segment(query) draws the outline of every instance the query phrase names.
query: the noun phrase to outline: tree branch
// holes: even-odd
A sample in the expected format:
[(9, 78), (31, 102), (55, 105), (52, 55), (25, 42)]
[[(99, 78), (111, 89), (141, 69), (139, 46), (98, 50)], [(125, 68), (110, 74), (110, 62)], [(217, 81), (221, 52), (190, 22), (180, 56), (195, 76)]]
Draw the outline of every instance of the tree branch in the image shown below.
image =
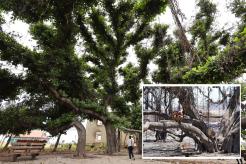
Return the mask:
[(22, 64), (25, 67), (33, 71), (38, 66), (34, 66), (37, 61), (39, 58), (39, 54), (35, 52), (34, 52), (18, 43), (15, 39), (2, 32), (0, 32), (0, 58), (9, 62), (14, 65)]
[(81, 110), (80, 108), (79, 108), (74, 104), (73, 103), (70, 99), (63, 97), (57, 92), (59, 91), (57, 91), (46, 82), (43, 82), (43, 86), (45, 86), (51, 94), (51, 95), (57, 99), (60, 104), (64, 105), (69, 108), (73, 110), (74, 110), (74, 112), (80, 115), (83, 113), (94, 118), (103, 121), (101, 122), (106, 122), (107, 118), (104, 116), (94, 111), (92, 110), (94, 109), (85, 109), (85, 108)]
[(142, 130), (130, 129), (123, 127), (120, 128), (124, 131), (126, 131), (132, 133), (142, 133)]
[(199, 141), (202, 143), (204, 143), (207, 148), (208, 151), (210, 152), (214, 152), (214, 149), (213, 144), (205, 134), (198, 128), (187, 123), (179, 123), (172, 121), (167, 120), (163, 120), (160, 122), (146, 122), (144, 125), (144, 131), (148, 130), (149, 129), (160, 129), (179, 128), (185, 132), (187, 132), (187, 136), (188, 136), (197, 140), (199, 137)]
[(109, 62), (108, 61), (108, 58), (107, 60), (105, 53), (102, 51), (94, 40), (91, 33), (89, 31), (85, 25), (82, 21), (82, 17), (80, 14), (77, 21), (80, 27), (80, 32), (85, 41), (86, 45), (89, 49), (87, 50), (89, 50), (93, 53), (97, 54), (98, 57), (105, 63)]
[(170, 118), (167, 114), (163, 113), (160, 113), (156, 111), (144, 111), (143, 113), (144, 117), (146, 115), (155, 115), (160, 117), (161, 118), (166, 119), (170, 119)]
[[(194, 83), (194, 81), (197, 83), (221, 83), (222, 81), (227, 82), (225, 81), (230, 81), (236, 77), (242, 74), (242, 73), (246, 67), (246, 57), (245, 55), (246, 49), (241, 48), (241, 49), (235, 48), (237, 47), (232, 47), (228, 52), (228, 50), (218, 55), (213, 58), (210, 58), (207, 62), (200, 66), (196, 68), (194, 68), (186, 72), (182, 75), (183, 83)], [(238, 45), (238, 47), (244, 47), (240, 45)]]

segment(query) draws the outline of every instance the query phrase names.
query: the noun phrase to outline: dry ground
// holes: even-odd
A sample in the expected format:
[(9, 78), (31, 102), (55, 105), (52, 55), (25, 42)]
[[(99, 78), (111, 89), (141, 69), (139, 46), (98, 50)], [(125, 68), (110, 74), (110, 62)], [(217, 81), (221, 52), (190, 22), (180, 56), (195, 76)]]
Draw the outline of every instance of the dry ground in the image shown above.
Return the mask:
[[(156, 142), (155, 141), (155, 133), (152, 131), (147, 131), (143, 133), (143, 156), (146, 157), (185, 157), (185, 155), (181, 153), (180, 149), (179, 151), (180, 146), (180, 142), (175, 141), (170, 135), (168, 135), (165, 142), (160, 141)], [(207, 157), (213, 157), (217, 158), (230, 157), (240, 157), (240, 154), (232, 153), (222, 153), (220, 150), (219, 152), (213, 153), (208, 153), (204, 152), (200, 154), (194, 154), (191, 156), (189, 157), (200, 157), (198, 158)], [(194, 140), (193, 142), (190, 138), (186, 138), (185, 140), (185, 144), (186, 143), (193, 145), (195, 149)]]
[(77, 158), (73, 157), (71, 153), (69, 154), (44, 154), (39, 156), (34, 160), (30, 160), (30, 157), (19, 157), (17, 161), (18, 162), (8, 162), (8, 159), (1, 157), (1, 153), (0, 156), (0, 164), (144, 164), (196, 164), (237, 164), (237, 160), (143, 160), (140, 155), (136, 155), (136, 160), (129, 160), (127, 154), (124, 153), (111, 156), (105, 155), (88, 154), (88, 157), (83, 159), (81, 158)]

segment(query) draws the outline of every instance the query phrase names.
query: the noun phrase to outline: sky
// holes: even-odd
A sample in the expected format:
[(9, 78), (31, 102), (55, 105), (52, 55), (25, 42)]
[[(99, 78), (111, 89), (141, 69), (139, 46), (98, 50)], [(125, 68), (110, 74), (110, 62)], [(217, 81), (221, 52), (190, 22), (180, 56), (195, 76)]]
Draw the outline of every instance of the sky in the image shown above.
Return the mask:
[[(5, 14), (6, 22), (2, 27), (3, 31), (13, 33), (22, 37), (15, 39), (20, 43), (26, 46), (31, 49), (36, 45), (36, 41), (32, 39), (32, 38), (28, 32), (29, 28), (27, 24), (23, 22), (18, 20), (14, 21), (10, 21), (11, 15), (9, 14)], [(214, 27), (217, 28), (229, 28), (234, 26), (238, 20), (235, 17), (227, 8), (229, 4), (229, 0), (212, 0), (217, 6), (218, 11), (216, 15), (218, 17), (215, 22)], [(197, 11), (195, 7), (196, 0), (178, 0), (179, 6), (181, 10), (185, 15), (187, 19), (186, 19), (181, 23), (187, 28), (194, 19), (194, 17)], [(168, 24), (170, 27), (168, 31), (168, 35), (172, 35), (172, 31), (175, 27), (175, 25), (171, 12), (168, 7), (165, 13), (156, 18), (156, 22)], [(10, 69), (13, 73), (18, 74), (22, 74), (25, 69), (21, 66), (15, 67), (11, 67), (5, 62), (0, 61), (0, 66)], [(68, 134), (62, 136), (61, 140), (67, 141), (71, 141), (77, 138), (77, 131), (73, 128), (66, 133)], [(130, 54), (126, 61), (134, 63), (132, 64), (137, 64), (137, 60), (132, 47), (127, 50)], [(148, 65), (150, 72), (152, 72), (157, 69), (157, 66), (152, 63)], [(241, 80), (246, 80), (246, 76), (239, 78)], [(75, 49), (84, 49), (78, 47)], [(117, 82), (121, 83), (121, 79)]]

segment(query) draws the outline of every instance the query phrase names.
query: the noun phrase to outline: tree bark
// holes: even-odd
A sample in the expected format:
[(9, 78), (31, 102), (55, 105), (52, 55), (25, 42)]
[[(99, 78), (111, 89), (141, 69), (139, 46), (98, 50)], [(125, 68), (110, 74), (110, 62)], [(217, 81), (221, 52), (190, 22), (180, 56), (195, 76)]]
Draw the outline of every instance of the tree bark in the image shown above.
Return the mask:
[(125, 136), (124, 141), (124, 147), (128, 147), (127, 146), (126, 140), (128, 135), (129, 135), (128, 132)]
[(57, 99), (60, 104), (65, 106), (72, 110), (73, 110), (74, 113), (80, 115), (83, 113), (87, 115), (92, 117), (93, 118), (97, 119), (103, 122), (106, 122), (106, 117), (104, 116), (100, 113), (96, 112), (94, 107), (90, 108), (85, 108), (81, 109), (74, 104), (69, 98), (64, 97), (53, 87), (52, 86), (48, 81), (43, 81), (42, 83), (44, 87), (48, 89), (50, 93), (51, 94)]
[[(225, 153), (239, 153), (240, 151), (240, 111), (238, 110), (236, 110), (239, 105), (240, 92), (240, 88), (238, 87), (234, 87), (234, 91), (232, 96), (227, 107), (228, 111), (229, 112), (225, 113), (223, 118), (222, 121), (221, 135), (224, 137), (221, 148)], [(245, 118), (243, 118), (242, 121), (242, 129), (246, 128), (245, 127)]]
[(241, 122), (241, 127), (243, 130), (246, 129), (246, 117), (242, 117)]
[(194, 103), (194, 96), (192, 90), (192, 88), (186, 87), (183, 88), (179, 87), (173, 87), (170, 91), (175, 94), (178, 98), (179, 99), (179, 103), (181, 104), (183, 109), (183, 113), (191, 117), (191, 118), (200, 120), (200, 116), (197, 110), (196, 108), (195, 110)]
[(236, 128), (227, 135), (224, 140), (222, 146), (221, 146), (223, 151), (226, 153), (239, 153), (240, 151), (240, 135), (239, 130), (240, 132), (239, 126), (238, 124), (238, 128)]
[(156, 111), (144, 111), (143, 113), (144, 117), (146, 115), (155, 115), (159, 117), (161, 119), (170, 119), (170, 118), (167, 114), (158, 112)]
[(117, 129), (117, 152), (120, 152), (121, 144), (121, 135), (120, 137), (121, 133), (119, 129)]
[(229, 111), (230, 116), (231, 116), (233, 112), (234, 112), (236, 108), (239, 103), (240, 89), (239, 87), (234, 87), (234, 90), (232, 98), (231, 96), (227, 109), (228, 107)]
[(203, 120), (198, 112), (198, 111), (195, 107), (194, 97), (193, 92), (191, 87), (186, 87), (182, 88), (178, 87), (174, 87), (170, 89), (170, 92), (174, 93), (178, 98), (179, 100), (179, 102), (182, 106), (184, 115), (188, 115), (191, 119), (192, 117), (192, 125), (198, 128), (207, 136), (208, 136), (207, 132), (208, 128), (206, 124)]
[(137, 154), (141, 154), (142, 152), (142, 133), (138, 133), (137, 144)]
[(54, 147), (52, 151), (53, 152), (55, 152), (58, 146), (60, 139), (60, 138), (62, 134), (61, 133), (59, 134)]
[(116, 132), (114, 127), (112, 126), (111, 122), (108, 122), (108, 121), (104, 124), (105, 126), (107, 141), (107, 148), (106, 153), (110, 155), (111, 155), (116, 152), (116, 136), (115, 132)]
[(225, 132), (225, 137), (222, 144), (221, 149), (226, 153), (239, 153), (240, 149), (240, 111), (234, 111), (229, 121), (228, 120), (229, 124), (225, 124), (225, 128), (226, 128)]
[(76, 156), (83, 157), (87, 156), (86, 155), (85, 153), (86, 137), (86, 130), (82, 123), (78, 120), (77, 120), (73, 122), (73, 124), (77, 131), (78, 135), (78, 139), (76, 151)]
[(3, 151), (7, 150), (8, 146), (10, 143), (12, 136), (11, 134), (8, 139), (6, 144), (5, 145), (3, 149)]
[(173, 128), (179, 128), (184, 131), (187, 135), (195, 140), (200, 142), (200, 144), (203, 144), (205, 148), (205, 150), (209, 152), (209, 153), (213, 153), (215, 150), (215, 148), (213, 142), (198, 128), (187, 123), (179, 123), (172, 121), (164, 120), (160, 122), (147, 122), (144, 126), (144, 131), (148, 130), (149, 129), (161, 129), (166, 128), (164, 129)]

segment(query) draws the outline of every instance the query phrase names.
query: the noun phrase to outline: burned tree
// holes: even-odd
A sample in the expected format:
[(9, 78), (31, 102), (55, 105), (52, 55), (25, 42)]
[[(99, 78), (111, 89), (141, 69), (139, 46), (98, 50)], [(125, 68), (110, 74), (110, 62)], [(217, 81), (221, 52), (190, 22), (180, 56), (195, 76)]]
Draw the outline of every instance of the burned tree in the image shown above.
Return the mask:
[[(144, 131), (149, 130), (147, 129), (156, 131), (156, 139), (160, 139), (160, 137), (166, 138), (167, 137), (161, 133), (164, 132), (168, 135), (172, 136), (177, 142), (182, 142), (184, 136), (188, 136), (194, 140), (196, 144), (196, 151), (201, 152), (207, 152), (211, 153), (221, 151), (224, 153), (239, 153), (239, 123), (240, 121), (238, 108), (239, 104), (239, 87), (227, 87), (228, 93), (224, 93), (220, 87), (206, 86), (208, 87), (194, 87), (167, 86), (163, 87), (158, 87), (154, 89), (164, 90), (155, 93), (165, 93), (169, 96), (163, 96), (161, 102), (169, 101), (173, 105), (168, 105), (164, 103), (161, 106), (161, 113), (143, 108), (144, 121), (149, 115), (154, 115), (158, 117), (160, 121), (153, 121), (149, 119), (144, 123)], [(223, 111), (224, 115), (220, 114), (220, 110), (217, 106), (226, 106), (222, 103), (227, 103), (227, 109)], [(172, 113), (166, 112), (170, 110), (164, 108), (169, 108), (172, 106)], [(170, 101), (170, 95), (172, 95), (172, 101)], [(201, 100), (197, 101), (199, 96)], [(173, 131), (179, 131), (178, 134)], [(145, 100), (144, 98), (144, 103), (148, 103)], [(228, 104), (226, 100), (230, 100)], [(220, 123), (224, 121), (224, 124)], [(178, 140), (174, 138), (179, 138)]]

